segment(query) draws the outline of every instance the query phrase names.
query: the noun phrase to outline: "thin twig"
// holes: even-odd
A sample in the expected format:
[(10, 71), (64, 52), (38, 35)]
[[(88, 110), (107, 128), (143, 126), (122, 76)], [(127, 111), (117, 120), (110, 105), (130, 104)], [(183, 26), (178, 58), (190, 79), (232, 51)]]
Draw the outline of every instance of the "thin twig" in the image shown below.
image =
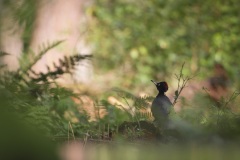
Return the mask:
[(188, 76), (184, 77), (183, 73), (183, 69), (185, 64), (185, 61), (182, 65), (181, 70), (180, 68), (180, 73), (179, 75), (175, 74), (175, 76), (178, 82), (177, 91), (176, 89), (173, 103), (173, 106), (176, 104), (179, 97), (181, 93), (186, 86), (186, 84), (187, 84), (189, 80), (193, 79), (195, 76), (190, 77)]
[(88, 136), (89, 138), (88, 130), (86, 134), (86, 135), (83, 140), (84, 140), (84, 147), (85, 147), (88, 141)]
[(230, 102), (236, 99), (240, 94), (240, 93), (236, 91), (235, 90), (227, 100), (226, 99), (224, 106), (223, 104), (223, 108), (226, 108)]
[[(125, 97), (122, 97), (125, 101), (133, 113), (133, 106), (132, 108)], [(140, 130), (141, 128), (141, 126), (139, 121), (140, 121), (137, 116), (137, 114), (135, 117), (139, 126)], [(134, 118), (132, 115), (132, 120)]]
[(75, 138), (72, 126), (70, 121), (69, 120), (69, 125), (71, 129), (72, 133), (72, 135), (75, 141)]

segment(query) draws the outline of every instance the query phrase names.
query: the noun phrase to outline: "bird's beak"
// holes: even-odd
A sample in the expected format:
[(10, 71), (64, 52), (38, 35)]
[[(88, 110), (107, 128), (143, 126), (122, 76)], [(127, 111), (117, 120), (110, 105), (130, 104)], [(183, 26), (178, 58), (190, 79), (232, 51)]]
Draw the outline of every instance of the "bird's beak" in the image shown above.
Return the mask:
[(152, 80), (151, 80), (156, 86), (157, 84), (157, 82), (156, 82)]

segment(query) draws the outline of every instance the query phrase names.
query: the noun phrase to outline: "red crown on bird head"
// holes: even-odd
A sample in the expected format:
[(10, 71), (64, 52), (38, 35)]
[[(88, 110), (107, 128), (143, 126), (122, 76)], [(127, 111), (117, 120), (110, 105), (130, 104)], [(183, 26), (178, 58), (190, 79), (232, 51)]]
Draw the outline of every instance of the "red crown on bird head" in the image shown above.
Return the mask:
[(166, 92), (168, 90), (168, 86), (167, 82), (164, 81), (160, 82), (157, 83), (152, 80), (151, 80), (156, 86), (159, 92)]

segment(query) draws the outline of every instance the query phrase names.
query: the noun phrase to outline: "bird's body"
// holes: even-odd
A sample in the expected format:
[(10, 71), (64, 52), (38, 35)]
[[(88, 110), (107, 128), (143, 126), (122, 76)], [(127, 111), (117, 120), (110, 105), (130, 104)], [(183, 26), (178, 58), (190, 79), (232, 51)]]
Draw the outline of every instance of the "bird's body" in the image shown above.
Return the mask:
[(158, 95), (154, 100), (152, 103), (152, 105), (151, 110), (153, 115), (155, 119), (159, 119), (159, 117), (165, 117), (167, 118), (170, 112), (170, 111), (172, 104), (168, 97), (167, 96), (163, 94), (164, 95)]
[(151, 110), (152, 114), (154, 118), (154, 122), (156, 122), (158, 126), (164, 127), (166, 124), (168, 120), (169, 115), (172, 105), (171, 101), (170, 100), (165, 94), (165, 93), (168, 89), (167, 83), (165, 82), (159, 82), (161, 83), (156, 83), (156, 86), (159, 92), (158, 94), (152, 103)]

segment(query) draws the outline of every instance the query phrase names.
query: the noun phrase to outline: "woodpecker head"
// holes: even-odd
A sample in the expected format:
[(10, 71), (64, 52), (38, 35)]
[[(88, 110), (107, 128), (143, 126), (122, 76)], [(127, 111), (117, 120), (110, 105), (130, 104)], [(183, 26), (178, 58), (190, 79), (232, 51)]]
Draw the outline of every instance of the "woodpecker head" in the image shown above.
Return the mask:
[(151, 80), (156, 86), (159, 92), (162, 93), (166, 92), (168, 89), (168, 85), (165, 81), (161, 82), (157, 82), (159, 83), (152, 81), (154, 80)]

